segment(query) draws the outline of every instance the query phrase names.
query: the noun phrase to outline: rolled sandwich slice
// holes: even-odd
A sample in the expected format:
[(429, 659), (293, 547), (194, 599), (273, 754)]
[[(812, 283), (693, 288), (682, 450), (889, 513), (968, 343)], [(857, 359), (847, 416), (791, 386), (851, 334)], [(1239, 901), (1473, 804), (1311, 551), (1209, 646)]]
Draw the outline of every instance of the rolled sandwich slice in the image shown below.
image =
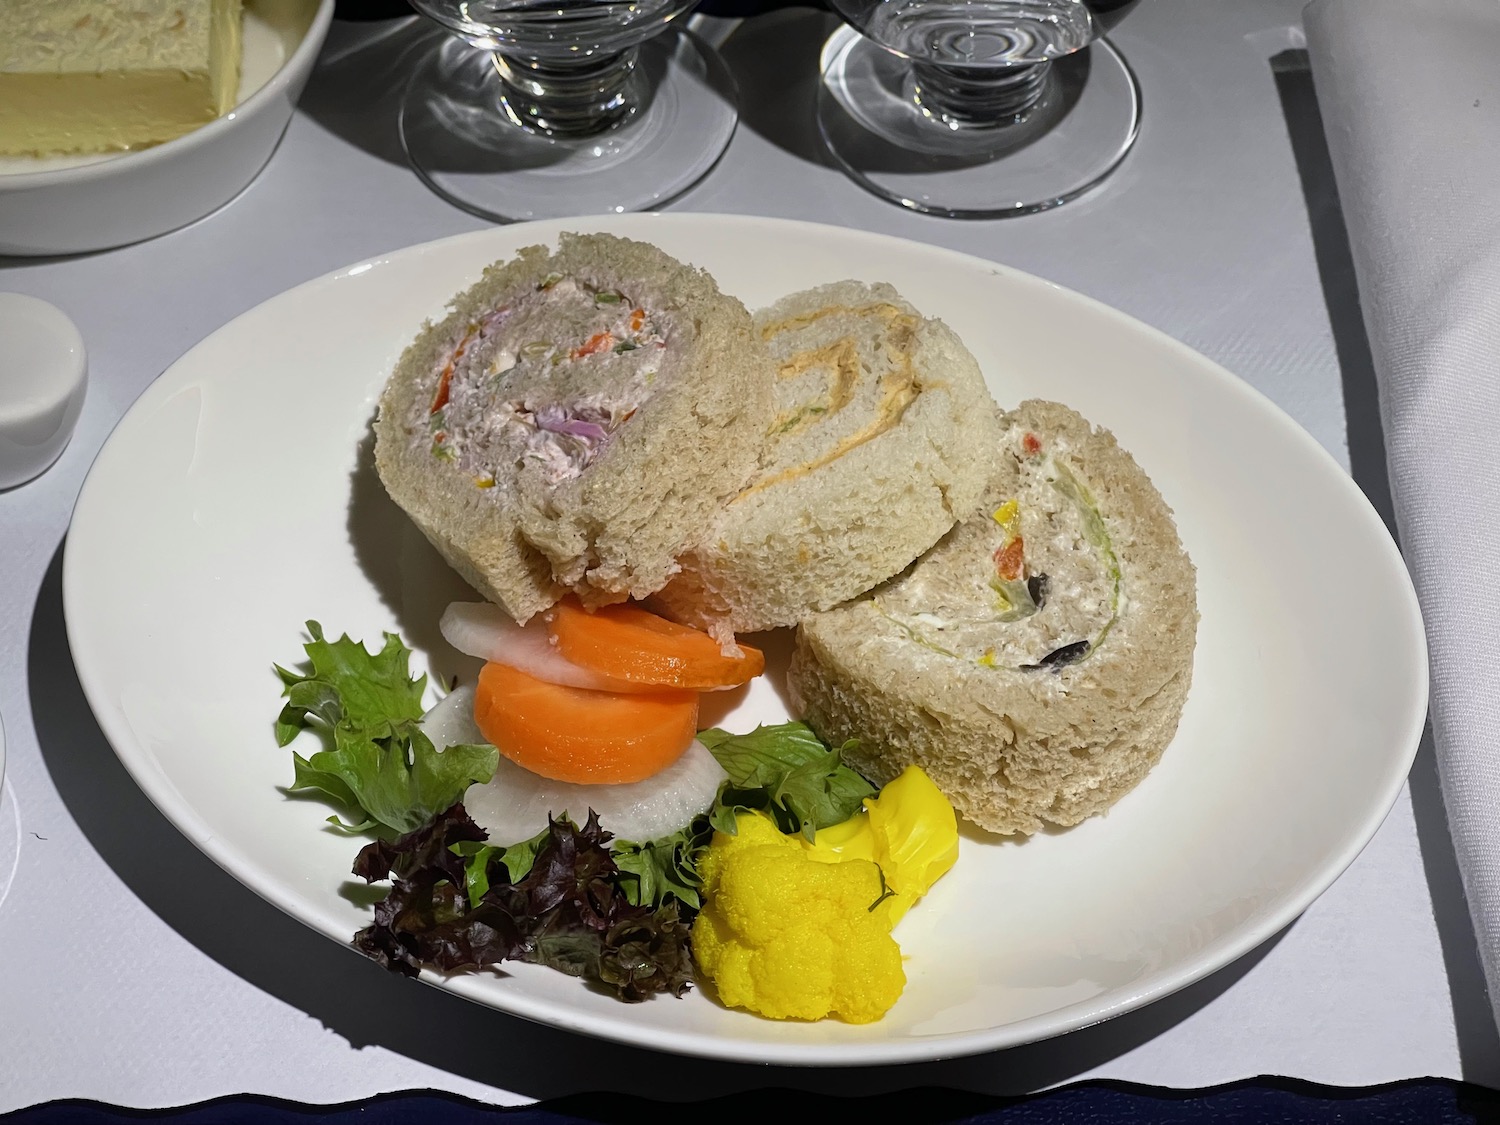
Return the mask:
[(383, 394), (376, 423), (376, 467), (387, 490), (443, 555), (477, 590), (522, 623), (572, 590), (587, 606), (646, 596), (660, 588), (676, 570), (675, 556), (703, 534), (724, 503), (744, 486), (757, 464), (762, 439), (773, 413), (773, 370), (742, 303), (721, 293), (710, 276), (645, 243), (604, 235), (563, 234), (555, 254), (538, 245), (486, 270), (480, 282), (454, 298), (447, 318), (428, 326), (404, 352)]
[(978, 498), (988, 478), (987, 461), (999, 437), (998, 413), (975, 359), (946, 324), (923, 316), (888, 285), (845, 281), (795, 294), (756, 314), (754, 327), (777, 364), (776, 412), (758, 474), (726, 507), (712, 530), (681, 559), (681, 571), (656, 599), (664, 614), (718, 634), (786, 626), (863, 592), (896, 574), (937, 541)]
[(788, 680), (792, 705), (831, 744), (860, 740), (846, 755), (851, 765), (880, 785), (914, 763), (925, 770), (965, 818), (992, 833), (1033, 833), (1048, 824), (1066, 827), (1105, 810), (1146, 776), (1175, 734), (1192, 675), (1197, 619), (1195, 569), (1180, 543), (1171, 512), (1146, 475), (1110, 435), (1061, 405), (1032, 400), (1005, 417), (1004, 434), (981, 507), (902, 575), (854, 602), (809, 618), (799, 628)]

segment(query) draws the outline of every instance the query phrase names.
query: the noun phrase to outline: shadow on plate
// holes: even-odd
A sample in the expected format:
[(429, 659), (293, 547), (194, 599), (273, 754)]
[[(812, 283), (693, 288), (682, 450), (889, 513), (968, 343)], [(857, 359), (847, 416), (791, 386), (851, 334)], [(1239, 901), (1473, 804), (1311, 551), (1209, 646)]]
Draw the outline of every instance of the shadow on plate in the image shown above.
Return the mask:
[(351, 472), (347, 532), (360, 568), (394, 618), (396, 630), (409, 647), (426, 654), (430, 673), (446, 687), (456, 680), (471, 681), (476, 678), (482, 662), (452, 649), (441, 635), (438, 624), (445, 608), (453, 601), (484, 601), (448, 564), (390, 498), (374, 469), (373, 412), (357, 449), (355, 469)]
[[(774, 1085), (845, 1097), (927, 1086), (1003, 1095), (1029, 1092), (1065, 1081), (1119, 1057), (1174, 1026), (1236, 984), (1280, 938), (1279, 934), (1230, 966), (1146, 1008), (1052, 1040), (968, 1058), (874, 1069), (808, 1070), (684, 1058), (672, 1060), (670, 1082), (662, 1082), (661, 1055), (646, 1049), (598, 1041), (521, 1020), (389, 973), (269, 905), (202, 854), (157, 811), (116, 758), (88, 708), (66, 641), (61, 578), (63, 546), (53, 558), (40, 588), (29, 644), (28, 670), (35, 728), (46, 766), (67, 808), (93, 847), (142, 903), (193, 945), (243, 980), (317, 1019), (358, 1049), (376, 1044), (431, 1067), (531, 1098), (545, 1099), (605, 1090), (652, 1098), (700, 1099)], [(267, 719), (267, 752), (276, 753)]]

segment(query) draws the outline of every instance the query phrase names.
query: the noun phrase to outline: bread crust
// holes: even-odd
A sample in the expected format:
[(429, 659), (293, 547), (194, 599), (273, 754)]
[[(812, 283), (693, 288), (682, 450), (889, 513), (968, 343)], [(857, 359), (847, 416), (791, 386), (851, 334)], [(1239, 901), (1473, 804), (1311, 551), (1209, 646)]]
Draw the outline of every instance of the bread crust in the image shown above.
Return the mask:
[[(390, 494), (456, 570), (482, 594), (522, 622), (572, 590), (588, 605), (649, 596), (676, 572), (676, 556), (709, 525), (725, 501), (742, 487), (756, 467), (763, 434), (773, 415), (773, 372), (741, 302), (720, 292), (711, 277), (646, 243), (600, 234), (562, 234), (556, 252), (536, 245), (486, 269), (478, 283), (453, 298), (446, 318), (427, 325), (402, 355), (382, 396), (375, 426), (377, 471)], [(543, 466), (523, 458), (493, 471), (493, 484), (435, 456), (424, 422), (446, 357), (498, 308), (544, 290), (553, 276), (585, 283), (592, 289), (641, 297), (667, 333), (659, 377), (638, 410), (633, 409), (583, 465), (562, 479), (548, 479)]]
[[(805, 620), (799, 628), (788, 680), (792, 705), (824, 740), (836, 745), (857, 738), (847, 758), (854, 767), (882, 785), (911, 763), (923, 767), (968, 821), (1001, 834), (1037, 832), (1046, 825), (1068, 826), (1105, 811), (1144, 777), (1172, 740), (1191, 681), (1197, 622), (1195, 573), (1167, 506), (1144, 473), (1109, 433), (1058, 404), (1030, 400), (1006, 417), (1007, 439), (980, 508), (902, 576), (870, 595)], [(998, 509), (1021, 488), (1019, 438), (1030, 433), (1087, 486), (1119, 561), (1120, 609), (1103, 637), (1082, 661), (1055, 667), (993, 666), (917, 639), (888, 608), (913, 590), (939, 589), (992, 542)], [(1041, 629), (1042, 610), (1013, 627)]]
[[(787, 296), (754, 316), (757, 333), (765, 340), (780, 373), (779, 413), (757, 476), (726, 507), (709, 534), (680, 559), (682, 569), (654, 603), (674, 619), (722, 634), (788, 626), (863, 592), (897, 573), (936, 542), (977, 499), (987, 482), (987, 459), (999, 436), (998, 414), (977, 363), (954, 332), (939, 320), (924, 317), (889, 285), (844, 281)], [(815, 367), (826, 371), (829, 384), (848, 375), (836, 392), (818, 382), (799, 388), (791, 380)]]

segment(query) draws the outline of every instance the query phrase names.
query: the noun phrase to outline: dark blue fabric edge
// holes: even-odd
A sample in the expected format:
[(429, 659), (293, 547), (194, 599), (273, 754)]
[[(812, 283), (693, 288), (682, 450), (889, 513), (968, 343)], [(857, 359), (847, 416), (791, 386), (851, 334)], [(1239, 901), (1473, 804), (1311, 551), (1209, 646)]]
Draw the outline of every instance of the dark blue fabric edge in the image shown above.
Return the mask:
[(1092, 1125), (1104, 1122), (1143, 1122), (1191, 1125), (1201, 1122), (1263, 1122), (1285, 1125), (1368, 1122), (1395, 1125), (1478, 1125), (1500, 1121), (1500, 1091), (1450, 1079), (1418, 1078), (1367, 1087), (1340, 1087), (1297, 1079), (1265, 1076), (1210, 1087), (1173, 1089), (1112, 1080), (1080, 1082), (1033, 1094), (1003, 1097), (928, 1087), (866, 1097), (844, 1098), (776, 1087), (697, 1102), (669, 1103), (633, 1096), (600, 1093), (582, 1094), (524, 1106), (496, 1106), (439, 1090), (407, 1090), (329, 1105), (311, 1105), (263, 1095), (233, 1095), (171, 1108), (138, 1109), (83, 1099), (56, 1100), (0, 1115), (2, 1125), (114, 1125), (138, 1120), (184, 1125), (292, 1125), (301, 1121), (328, 1125), (381, 1125), (419, 1121), (426, 1125), (565, 1125), (651, 1123), (693, 1117), (719, 1125), (780, 1119), (793, 1109), (800, 1120), (838, 1120), (863, 1112), (875, 1120), (936, 1125)]

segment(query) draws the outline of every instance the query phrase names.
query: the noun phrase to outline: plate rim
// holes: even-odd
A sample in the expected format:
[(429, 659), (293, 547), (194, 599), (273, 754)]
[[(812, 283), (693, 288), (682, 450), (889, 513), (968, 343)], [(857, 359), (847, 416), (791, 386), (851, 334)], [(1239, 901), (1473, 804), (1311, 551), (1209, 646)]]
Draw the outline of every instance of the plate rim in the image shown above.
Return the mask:
[[(477, 978), (443, 978), (424, 970), (423, 981), (512, 1016), (596, 1038), (698, 1058), (804, 1067), (882, 1065), (973, 1055), (1047, 1039), (1099, 1023), (1171, 995), (1232, 964), (1293, 922), (1352, 864), (1388, 816), (1406, 782), (1425, 724), (1430, 690), (1427, 643), (1419, 603), (1400, 549), (1364, 492), (1327, 449), (1267, 395), (1200, 352), (1159, 329), (1101, 301), (1041, 277), (974, 254), (855, 227), (775, 217), (701, 212), (646, 212), (521, 223), (456, 234), (383, 252), (325, 273), (272, 295), (206, 334), (146, 386), (103, 441), (75, 501), (69, 530), (103, 484), (95, 469), (133, 417), (142, 416), (168, 388), (170, 374), (183, 368), (215, 336), (267, 306), (378, 267), (392, 267), (461, 245), (491, 241), (508, 248), (534, 241), (555, 243), (559, 231), (641, 225), (629, 236), (648, 238), (653, 224), (768, 227), (829, 233), (894, 251), (945, 258), (966, 269), (980, 268), (1016, 284), (1041, 286), (1169, 352), (1263, 413), (1320, 465), (1381, 550), (1376, 565), (1401, 576), (1399, 605), (1385, 607), (1412, 638), (1415, 673), (1405, 729), (1392, 741), (1410, 748), (1392, 762), (1380, 794), (1335, 851), (1281, 892), (1259, 919), (1237, 925), (1168, 972), (1158, 968), (1113, 991), (1107, 1004), (1093, 997), (980, 1031), (949, 1032), (923, 1037), (814, 1044), (797, 1042), (781, 1050), (766, 1042), (699, 1037), (688, 1031), (653, 1031), (657, 1041), (643, 1044), (627, 1018), (572, 1010), (558, 1011), (546, 999), (514, 994), (502, 1005), (475, 987)], [(297, 910), (278, 881), (265, 886), (175, 789), (165, 771), (137, 746), (129, 728), (115, 729), (103, 690), (74, 656), (80, 683), (110, 747), (160, 813), (229, 875), (296, 920), (343, 944), (348, 940)], [(65, 623), (71, 652), (77, 652), (79, 626), (71, 609), (82, 566), (65, 542), (62, 581)]]

